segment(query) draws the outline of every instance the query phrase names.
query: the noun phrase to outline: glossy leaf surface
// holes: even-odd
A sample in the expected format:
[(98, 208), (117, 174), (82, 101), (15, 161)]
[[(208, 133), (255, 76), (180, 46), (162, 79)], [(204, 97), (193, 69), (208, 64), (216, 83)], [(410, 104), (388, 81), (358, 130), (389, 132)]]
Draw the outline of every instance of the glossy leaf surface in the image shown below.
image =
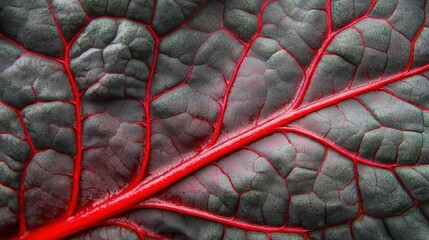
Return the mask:
[(429, 233), (429, 6), (425, 0), (306, 0), (218, 0), (131, 0), (125, 1), (79, 0), (0, 1), (0, 237), (7, 239), (390, 239), (424, 239)]

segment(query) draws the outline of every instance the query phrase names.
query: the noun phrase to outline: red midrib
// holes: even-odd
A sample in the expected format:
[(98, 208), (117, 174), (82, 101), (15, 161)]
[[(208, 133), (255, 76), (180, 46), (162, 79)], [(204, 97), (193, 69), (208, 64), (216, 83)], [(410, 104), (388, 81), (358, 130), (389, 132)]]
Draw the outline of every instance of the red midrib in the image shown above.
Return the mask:
[(149, 181), (140, 183), (136, 188), (115, 198), (109, 199), (103, 203), (93, 208), (82, 211), (66, 219), (61, 219), (51, 223), (32, 230), (23, 235), (20, 239), (44, 239), (48, 236), (54, 239), (68, 236), (72, 234), (92, 226), (105, 219), (130, 209), (136, 204), (175, 183), (186, 176), (211, 162), (216, 160), (252, 142), (277, 131), (277, 128), (302, 117), (308, 114), (366, 92), (378, 89), (386, 84), (406, 78), (423, 72), (429, 70), (429, 65), (388, 78), (363, 86), (322, 99), (317, 102), (309, 104), (294, 111), (289, 112), (277, 118), (271, 120), (253, 129), (206, 149), (197, 156), (161, 175)]

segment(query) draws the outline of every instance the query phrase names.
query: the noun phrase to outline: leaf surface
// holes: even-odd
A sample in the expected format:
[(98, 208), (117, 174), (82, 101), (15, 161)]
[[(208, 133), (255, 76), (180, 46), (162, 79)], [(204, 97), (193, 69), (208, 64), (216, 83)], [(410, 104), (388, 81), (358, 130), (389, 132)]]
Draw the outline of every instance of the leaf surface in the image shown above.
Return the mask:
[(332, 0), (292, 1), (245, 0), (206, 1), (135, 0), (121, 1), (57, 0), (15, 1), (7, 0), (0, 3), (0, 233), (5, 239), (381, 239), (423, 239), (429, 235), (429, 53), (428, 2), (420, 0), (377, 1)]

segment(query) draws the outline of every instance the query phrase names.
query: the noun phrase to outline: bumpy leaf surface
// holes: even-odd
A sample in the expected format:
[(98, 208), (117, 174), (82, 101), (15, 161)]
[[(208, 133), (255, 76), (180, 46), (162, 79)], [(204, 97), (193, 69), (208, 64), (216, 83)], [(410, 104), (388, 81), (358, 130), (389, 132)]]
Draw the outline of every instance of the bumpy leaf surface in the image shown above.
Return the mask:
[(0, 238), (18, 239), (355, 239), (427, 239), (429, 233), (429, 3), (423, 0), (122, 0), (1, 0), (0, 5)]

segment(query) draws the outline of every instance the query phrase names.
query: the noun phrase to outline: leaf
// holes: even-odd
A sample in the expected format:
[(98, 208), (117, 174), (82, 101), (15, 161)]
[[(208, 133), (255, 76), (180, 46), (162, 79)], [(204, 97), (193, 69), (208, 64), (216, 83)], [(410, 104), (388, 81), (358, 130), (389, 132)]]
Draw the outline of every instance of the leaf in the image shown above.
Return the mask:
[(17, 1), (6, 0), (0, 4), (0, 236), (6, 239), (375, 239), (425, 239), (429, 234), (429, 93), (428, 4), (424, 1), (283, 0), (169, 1), (134, 0), (124, 1), (81, 0)]

